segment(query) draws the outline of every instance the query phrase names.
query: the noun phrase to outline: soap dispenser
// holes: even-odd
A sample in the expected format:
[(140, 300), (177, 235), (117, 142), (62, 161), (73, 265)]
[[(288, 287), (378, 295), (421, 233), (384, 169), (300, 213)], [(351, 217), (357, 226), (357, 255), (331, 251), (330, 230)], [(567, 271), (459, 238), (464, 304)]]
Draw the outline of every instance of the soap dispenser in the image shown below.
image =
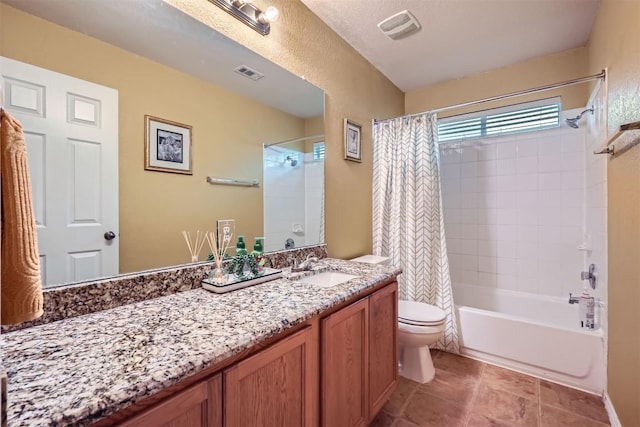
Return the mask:
[(595, 328), (595, 297), (590, 295), (589, 291), (585, 286), (582, 293), (579, 298), (580, 301), (579, 306), (579, 310), (580, 326), (584, 328), (594, 330)]
[(245, 244), (243, 235), (238, 235), (238, 240), (236, 246), (236, 256), (240, 256), (247, 255), (246, 245)]
[(595, 297), (590, 295), (589, 290), (589, 286), (593, 289), (595, 289), (597, 284), (598, 274), (595, 264), (590, 264), (588, 271), (584, 272), (581, 272), (581, 278), (584, 282), (582, 293), (579, 298), (579, 315), (581, 327), (593, 330), (596, 328), (595, 319)]
[(253, 247), (253, 252), (252, 250), (251, 255), (257, 258), (262, 257), (263, 251), (262, 240), (265, 238), (261, 237), (256, 237), (255, 239), (255, 243)]
[(265, 237), (256, 237), (254, 246), (253, 247), (253, 251), (249, 254), (254, 258), (255, 258), (258, 264), (258, 271), (263, 273), (264, 269), (265, 260), (263, 257), (263, 246), (262, 242)]

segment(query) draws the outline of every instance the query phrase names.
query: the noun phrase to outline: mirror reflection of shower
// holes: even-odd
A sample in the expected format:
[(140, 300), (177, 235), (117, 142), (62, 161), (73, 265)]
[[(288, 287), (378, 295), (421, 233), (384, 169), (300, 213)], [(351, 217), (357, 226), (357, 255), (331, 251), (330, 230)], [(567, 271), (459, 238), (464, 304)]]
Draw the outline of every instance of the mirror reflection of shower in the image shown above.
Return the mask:
[(295, 247), (324, 243), (324, 134), (316, 136), (278, 143), (265, 145), (263, 150), (264, 192), (264, 251), (272, 251)]
[(298, 161), (298, 160), (291, 157), (292, 156), (287, 156), (285, 160), (287, 162), (289, 162), (292, 167), (295, 167), (297, 165)]

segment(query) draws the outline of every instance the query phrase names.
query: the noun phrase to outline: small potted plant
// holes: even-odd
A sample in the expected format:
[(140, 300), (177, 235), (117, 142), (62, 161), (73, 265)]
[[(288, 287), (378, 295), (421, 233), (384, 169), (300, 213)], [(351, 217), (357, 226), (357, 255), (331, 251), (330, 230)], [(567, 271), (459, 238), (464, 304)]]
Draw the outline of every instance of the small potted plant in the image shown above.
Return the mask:
[(239, 280), (245, 280), (259, 276), (260, 274), (259, 262), (255, 257), (249, 254), (242, 254), (232, 258), (228, 261), (227, 270)]

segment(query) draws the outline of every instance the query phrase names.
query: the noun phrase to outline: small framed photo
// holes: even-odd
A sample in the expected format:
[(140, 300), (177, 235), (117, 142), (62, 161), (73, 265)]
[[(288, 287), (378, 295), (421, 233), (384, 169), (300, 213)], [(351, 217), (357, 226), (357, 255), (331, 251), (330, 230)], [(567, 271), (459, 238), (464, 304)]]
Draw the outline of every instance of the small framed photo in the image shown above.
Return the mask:
[(361, 125), (345, 118), (344, 125), (344, 143), (345, 159), (358, 162), (362, 162), (361, 149)]
[(192, 175), (192, 126), (187, 125), (151, 116), (145, 114), (145, 170), (168, 172)]

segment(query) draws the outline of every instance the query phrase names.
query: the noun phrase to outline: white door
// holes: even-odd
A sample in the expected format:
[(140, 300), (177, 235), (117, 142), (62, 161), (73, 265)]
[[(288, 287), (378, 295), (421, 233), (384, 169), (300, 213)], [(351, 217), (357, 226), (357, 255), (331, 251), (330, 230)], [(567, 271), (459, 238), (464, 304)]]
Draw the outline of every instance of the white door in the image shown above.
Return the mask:
[(43, 283), (46, 286), (118, 274), (118, 94), (116, 90), (0, 56), (0, 70), (4, 99), (4, 107), (23, 124), (28, 153)]

